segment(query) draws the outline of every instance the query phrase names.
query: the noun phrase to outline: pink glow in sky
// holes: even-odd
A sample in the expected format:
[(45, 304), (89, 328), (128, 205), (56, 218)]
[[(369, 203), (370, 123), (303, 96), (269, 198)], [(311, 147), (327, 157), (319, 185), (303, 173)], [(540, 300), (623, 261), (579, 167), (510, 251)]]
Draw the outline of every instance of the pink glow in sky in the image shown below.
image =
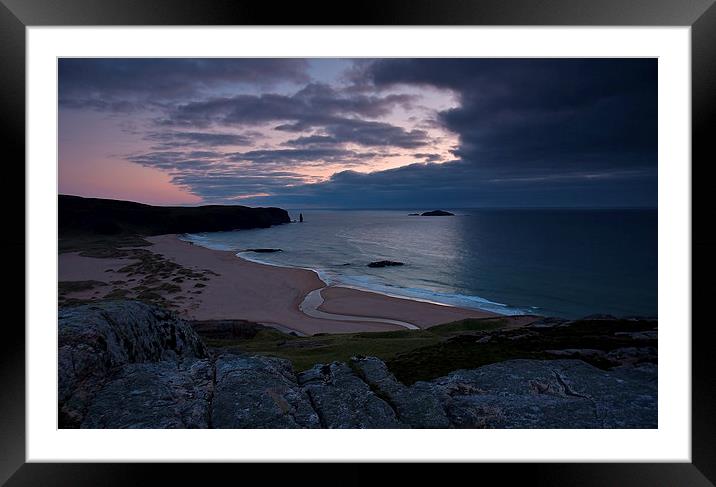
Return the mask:
[[(453, 159), (451, 152), (457, 145), (457, 136), (434, 123), (437, 113), (458, 105), (453, 92), (428, 87), (400, 86), (380, 91), (358, 86), (349, 76), (355, 65), (346, 60), (314, 60), (293, 66), (249, 66), (232, 74), (208, 72), (202, 80), (201, 72), (153, 73), (152, 66), (136, 67), (127, 76), (139, 77), (142, 83), (117, 78), (110, 60), (87, 60), (91, 69), (61, 60), (59, 136), (59, 193), (129, 200), (155, 204), (195, 204), (225, 202), (245, 202), (272, 197), (277, 190), (326, 181), (333, 175), (348, 170), (363, 173), (386, 170), (424, 161), (439, 162)], [(301, 123), (305, 125), (293, 130), (281, 126)], [(315, 142), (302, 142), (307, 137), (325, 137)], [(240, 112), (237, 121), (232, 120), (232, 109)], [(264, 78), (253, 72), (264, 70)]]
[(70, 114), (61, 111), (60, 120), (60, 143), (58, 173), (59, 193), (83, 196), (127, 200), (160, 205), (176, 205), (201, 203), (201, 198), (193, 194), (188, 190), (173, 183), (170, 175), (166, 172), (130, 162), (122, 156), (125, 152), (136, 150), (137, 144), (136, 137), (122, 129), (120, 118), (106, 115), (101, 113), (82, 111)]

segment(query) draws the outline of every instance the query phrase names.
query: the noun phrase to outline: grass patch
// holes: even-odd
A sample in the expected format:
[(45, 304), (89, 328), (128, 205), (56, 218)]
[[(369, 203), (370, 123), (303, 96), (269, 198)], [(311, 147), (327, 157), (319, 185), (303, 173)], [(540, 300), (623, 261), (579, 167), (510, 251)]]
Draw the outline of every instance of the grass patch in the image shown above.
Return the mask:
[(152, 244), (140, 236), (135, 235), (98, 236), (96, 235), (64, 235), (59, 238), (58, 243), (59, 253), (76, 252), (80, 252), (81, 256), (100, 258), (114, 258), (125, 257), (129, 254), (126, 249), (128, 247), (146, 247)]
[[(123, 258), (127, 263), (106, 272), (125, 274), (126, 278), (111, 281), (111, 285), (131, 287), (131, 291), (116, 288), (99, 299), (116, 299), (131, 298), (172, 309), (177, 307), (177, 303), (167, 299), (168, 295), (175, 299), (183, 291), (179, 283), (195, 280), (197, 289), (206, 285), (196, 281), (208, 281), (207, 275), (219, 275), (212, 271), (206, 270), (196, 270), (184, 267), (146, 248), (152, 244), (138, 235), (121, 234), (112, 236), (98, 235), (63, 235), (59, 241), (60, 252), (79, 252), (79, 255), (97, 258)], [(100, 284), (107, 285), (98, 281), (60, 282), (60, 305), (70, 304), (65, 294), (90, 289)], [(201, 294), (200, 290), (191, 294)]]
[[(419, 349), (396, 355), (385, 363), (398, 379), (407, 384), (411, 384), (419, 380), (428, 380), (442, 376), (459, 369), (470, 369), (510, 359), (557, 359), (556, 355), (548, 354), (545, 350), (584, 349), (594, 349), (606, 352), (620, 348), (631, 347), (657, 347), (656, 339), (634, 339), (624, 336), (614, 335), (618, 332), (627, 332), (655, 330), (658, 322), (650, 320), (608, 320), (579, 320), (568, 325), (537, 330), (528, 328), (518, 328), (483, 334), (458, 334), (438, 343)], [(601, 357), (579, 357), (595, 367), (606, 369), (613, 365)], [(443, 325), (443, 330), (458, 327), (460, 322)]]
[(337, 334), (307, 337), (296, 337), (274, 330), (260, 330), (252, 339), (205, 339), (208, 345), (214, 347), (229, 347), (248, 352), (285, 358), (291, 361), (296, 371), (306, 370), (318, 363), (329, 363), (335, 361), (348, 361), (352, 356), (359, 355), (374, 356), (386, 360), (398, 354), (435, 343), (439, 338), (432, 334), (418, 331), (414, 332), (407, 331), (402, 335), (376, 337), (371, 334)]
[(516, 358), (531, 359), (544, 359), (555, 358), (540, 350), (528, 350), (518, 345), (507, 343), (476, 343), (476, 339), (466, 340), (460, 336), (450, 340), (393, 357), (386, 362), (387, 366), (399, 380), (406, 384), (411, 384), (420, 380), (429, 380), (446, 375), (453, 371), (461, 369), (470, 369), (493, 363)]
[(123, 299), (127, 297), (130, 293), (126, 289), (116, 288), (112, 290), (112, 291), (105, 295), (103, 299)]
[(152, 289), (153, 291), (157, 291), (169, 293), (176, 293), (181, 291), (182, 289), (181, 287), (175, 284), (167, 283), (162, 283), (161, 285), (157, 286)]
[(93, 280), (86, 280), (82, 281), (58, 281), (58, 290), (61, 295), (69, 293), (78, 292), (94, 289), (94, 288), (107, 285), (105, 282)]
[[(657, 323), (649, 320), (577, 321), (570, 325), (544, 329), (506, 328), (509, 320), (500, 318), (462, 320), (421, 330), (404, 330), (339, 334), (320, 334), (307, 337), (297, 337), (258, 325), (258, 331), (238, 336), (199, 332), (210, 347), (222, 349), (234, 349), (250, 353), (281, 357), (291, 361), (296, 371), (300, 372), (320, 363), (326, 364), (335, 361), (347, 362), (353, 355), (376, 356), (383, 360), (400, 381), (406, 384), (437, 378), (459, 369), (469, 369), (514, 358), (533, 359), (553, 359), (558, 358), (545, 350), (574, 349), (596, 349), (606, 351), (626, 347), (656, 347), (656, 340), (639, 340), (614, 334), (621, 331), (642, 331), (656, 329)], [(598, 367), (609, 368), (609, 364), (596, 357), (584, 360)]]
[(437, 345), (456, 334), (498, 329), (506, 324), (506, 320), (489, 318), (464, 320), (423, 330), (400, 330), (381, 332), (369, 332), (338, 334), (319, 334), (308, 337), (295, 337), (270, 328), (263, 328), (250, 338), (219, 338), (202, 334), (208, 346), (219, 348), (232, 348), (247, 352), (284, 358), (291, 361), (296, 371), (303, 371), (318, 363), (329, 363), (335, 361), (347, 361), (355, 355), (374, 356), (386, 361), (396, 358), (398, 355)]
[(508, 320), (504, 318), (489, 318), (485, 319), (467, 319), (436, 326), (429, 328), (430, 332), (442, 336), (451, 336), (459, 334), (464, 334), (468, 332), (480, 332), (496, 330), (504, 327), (508, 324)]
[(83, 299), (71, 298), (59, 297), (59, 307), (65, 308), (77, 306), (87, 304), (95, 302), (90, 299)]

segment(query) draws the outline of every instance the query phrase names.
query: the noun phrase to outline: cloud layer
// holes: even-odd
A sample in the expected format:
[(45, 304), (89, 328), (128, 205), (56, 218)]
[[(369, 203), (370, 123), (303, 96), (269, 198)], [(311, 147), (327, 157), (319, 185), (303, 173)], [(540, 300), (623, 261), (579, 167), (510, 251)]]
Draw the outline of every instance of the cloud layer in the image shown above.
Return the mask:
[(341, 76), (319, 78), (312, 69), (318, 61), (288, 59), (151, 60), (98, 60), (68, 59), (60, 61), (60, 102), (62, 111), (99, 111), (132, 121), (143, 145), (125, 156), (128, 161), (167, 172), (176, 184), (210, 202), (242, 201), (247, 203), (334, 207), (431, 206), (642, 206), (656, 205), (657, 119), (657, 64), (655, 59), (421, 59), (355, 60)]

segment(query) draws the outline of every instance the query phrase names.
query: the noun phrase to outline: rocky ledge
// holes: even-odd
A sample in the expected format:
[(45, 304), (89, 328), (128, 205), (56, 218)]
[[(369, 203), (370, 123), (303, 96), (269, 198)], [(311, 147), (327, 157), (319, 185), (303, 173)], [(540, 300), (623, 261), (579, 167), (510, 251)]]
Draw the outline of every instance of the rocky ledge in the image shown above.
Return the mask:
[(657, 372), (654, 363), (641, 363), (602, 370), (577, 359), (509, 360), (469, 370), (457, 370), (443, 377), (406, 386), (398, 381), (379, 358), (355, 357), (348, 361), (315, 366), (297, 374), (287, 360), (238, 352), (210, 353), (190, 325), (160, 308), (132, 301), (114, 301), (61, 309), (59, 323), (59, 404), (61, 428), (548, 428), (655, 428), (657, 424)]
[(374, 268), (378, 268), (398, 266), (402, 266), (405, 264), (402, 262), (386, 260), (381, 260), (383, 261), (375, 261), (368, 264), (367, 263), (367, 267)]

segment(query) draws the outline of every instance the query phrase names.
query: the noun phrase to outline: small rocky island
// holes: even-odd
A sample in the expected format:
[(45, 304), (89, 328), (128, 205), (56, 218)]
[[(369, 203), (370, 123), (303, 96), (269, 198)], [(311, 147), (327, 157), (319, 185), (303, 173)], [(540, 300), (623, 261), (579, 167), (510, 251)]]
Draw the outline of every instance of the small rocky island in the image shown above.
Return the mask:
[(434, 211), (430, 211), (422, 213), (421, 216), (454, 216), (454, 214), (450, 212), (442, 210), (432, 210)]
[(367, 266), (371, 268), (379, 268), (397, 266), (402, 266), (405, 264), (402, 262), (386, 260), (381, 260), (383, 261), (377, 261), (369, 263)]

